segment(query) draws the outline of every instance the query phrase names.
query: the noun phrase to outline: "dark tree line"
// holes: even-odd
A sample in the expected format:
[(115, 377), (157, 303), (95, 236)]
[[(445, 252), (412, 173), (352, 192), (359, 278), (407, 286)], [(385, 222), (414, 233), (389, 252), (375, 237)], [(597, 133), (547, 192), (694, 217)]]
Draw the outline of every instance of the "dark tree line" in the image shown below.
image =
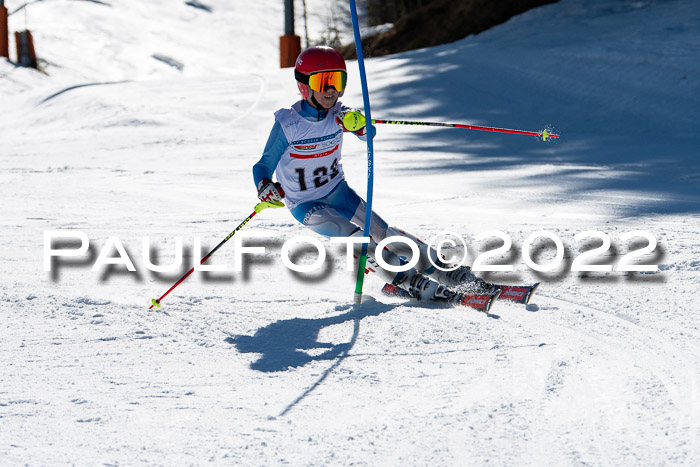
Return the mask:
[(361, 0), (360, 4), (365, 7), (367, 14), (367, 19), (370, 26), (388, 23), (394, 23), (402, 17), (407, 15), (419, 8), (431, 2), (431, 0)]
[[(558, 0), (383, 0), (357, 0), (358, 8), (364, 9), (366, 25), (373, 26), (389, 23), (394, 24), (390, 30), (363, 37), (363, 49), (366, 56), (379, 56), (456, 41), (472, 34), (477, 34), (506, 21), (513, 16), (533, 8), (558, 1)], [(339, 49), (346, 58), (356, 58), (354, 44), (347, 44)]]

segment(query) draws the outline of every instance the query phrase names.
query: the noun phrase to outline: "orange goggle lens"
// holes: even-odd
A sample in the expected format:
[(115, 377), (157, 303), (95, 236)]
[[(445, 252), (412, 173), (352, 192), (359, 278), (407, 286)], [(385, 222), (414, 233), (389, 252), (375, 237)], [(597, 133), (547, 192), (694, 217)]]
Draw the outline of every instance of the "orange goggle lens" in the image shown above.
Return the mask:
[(310, 75), (308, 84), (311, 89), (318, 92), (323, 92), (333, 86), (340, 94), (344, 90), (347, 80), (347, 73), (343, 71), (330, 71), (328, 72), (321, 72)]

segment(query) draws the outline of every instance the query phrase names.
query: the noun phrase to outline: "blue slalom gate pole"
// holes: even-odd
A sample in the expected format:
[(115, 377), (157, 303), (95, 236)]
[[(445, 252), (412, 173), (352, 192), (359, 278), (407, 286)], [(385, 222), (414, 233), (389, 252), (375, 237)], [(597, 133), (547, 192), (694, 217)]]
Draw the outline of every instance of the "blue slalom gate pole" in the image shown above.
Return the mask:
[[(364, 108), (366, 121), (371, 124), (372, 120), (371, 115), (368, 88), (366, 77), (359, 25), (355, 0), (349, 0), (352, 19), (353, 29), (363, 96)], [(369, 128), (367, 131), (367, 148), (368, 174), (365, 218), (364, 231), (364, 237), (370, 237), (370, 229), (372, 210), (373, 178), (373, 135)], [(359, 261), (358, 272), (354, 297), (354, 304), (361, 304), (363, 284), (367, 260), (368, 242), (362, 245), (361, 255)]]

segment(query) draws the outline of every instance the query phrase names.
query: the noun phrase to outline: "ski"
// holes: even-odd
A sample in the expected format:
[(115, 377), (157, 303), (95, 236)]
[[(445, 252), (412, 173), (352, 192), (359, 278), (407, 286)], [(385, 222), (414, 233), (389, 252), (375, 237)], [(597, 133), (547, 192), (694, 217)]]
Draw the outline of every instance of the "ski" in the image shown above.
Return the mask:
[(501, 293), (498, 300), (506, 300), (524, 304), (528, 304), (539, 285), (539, 282), (529, 286), (520, 286), (502, 285), (496, 284), (496, 287), (500, 289)]
[[(497, 300), (502, 291), (496, 289), (496, 292), (491, 294), (460, 294), (457, 300), (450, 302), (456, 305), (469, 307), (487, 313), (489, 312), (495, 300)], [(381, 290), (382, 294), (389, 296), (409, 299), (413, 298), (408, 292), (390, 283), (386, 283)]]
[[(495, 300), (504, 300), (524, 304), (528, 304), (540, 283), (538, 282), (532, 285), (515, 285), (487, 284), (494, 287), (495, 292), (491, 293), (480, 293), (469, 290), (469, 283), (463, 284), (452, 289), (457, 289), (462, 295), (464, 303), (457, 302), (457, 304), (474, 308), (478, 310), (488, 312)], [(408, 292), (390, 283), (386, 283), (381, 291), (385, 295), (404, 298), (412, 298)], [(369, 266), (366, 267), (365, 273), (375, 272), (376, 264), (372, 258), (368, 258), (368, 262)]]
[(465, 282), (453, 288), (461, 293), (474, 294), (478, 294), (487, 291), (500, 289), (501, 293), (498, 299), (524, 304), (528, 304), (539, 285), (539, 282), (532, 285), (510, 285), (489, 283), (479, 279), (475, 282)]

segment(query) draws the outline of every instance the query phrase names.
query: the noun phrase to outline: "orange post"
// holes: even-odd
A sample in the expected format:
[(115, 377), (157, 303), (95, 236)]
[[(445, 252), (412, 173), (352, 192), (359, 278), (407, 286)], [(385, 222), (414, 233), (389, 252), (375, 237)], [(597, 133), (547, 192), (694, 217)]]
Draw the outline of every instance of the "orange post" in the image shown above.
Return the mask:
[(290, 34), (286, 34), (280, 37), (280, 67), (283, 68), (294, 67), (297, 58), (301, 51), (301, 40), (299, 36)]
[(0, 5), (0, 57), (5, 57), (9, 59), (9, 40), (8, 17), (8, 10), (4, 5)]

